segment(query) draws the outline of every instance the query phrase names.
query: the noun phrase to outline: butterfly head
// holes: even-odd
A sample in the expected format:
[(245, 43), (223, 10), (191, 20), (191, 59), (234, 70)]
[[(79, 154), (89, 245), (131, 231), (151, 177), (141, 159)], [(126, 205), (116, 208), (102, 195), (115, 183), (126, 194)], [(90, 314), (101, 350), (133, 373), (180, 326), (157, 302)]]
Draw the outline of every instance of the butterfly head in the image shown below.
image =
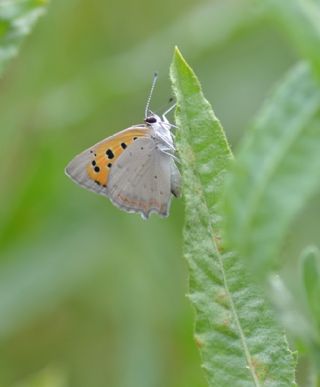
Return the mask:
[(147, 116), (144, 120), (144, 121), (147, 125), (151, 125), (152, 127), (152, 125), (157, 123), (161, 121), (161, 118), (158, 116), (154, 114)]
[(169, 130), (171, 126), (166, 117), (166, 114), (172, 110), (172, 108), (176, 105), (174, 105), (167, 110), (162, 116), (162, 118), (151, 111), (149, 107), (150, 107), (150, 103), (151, 99), (156, 83), (158, 75), (155, 72), (150, 92), (147, 101), (145, 109), (145, 115), (144, 122), (147, 126), (152, 127), (156, 132), (158, 128), (163, 128), (161, 129)]

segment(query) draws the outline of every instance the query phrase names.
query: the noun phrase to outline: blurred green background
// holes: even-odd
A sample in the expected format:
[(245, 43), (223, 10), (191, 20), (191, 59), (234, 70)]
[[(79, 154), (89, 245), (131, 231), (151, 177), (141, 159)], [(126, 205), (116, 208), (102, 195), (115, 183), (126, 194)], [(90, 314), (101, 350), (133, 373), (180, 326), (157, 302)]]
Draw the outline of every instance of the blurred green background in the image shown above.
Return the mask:
[(124, 213), (115, 208), (106, 199), (79, 188), (64, 175), (64, 167), (74, 155), (105, 137), (131, 125), (142, 122), (146, 100), (154, 71), (159, 71), (160, 77), (152, 102), (152, 109), (159, 112), (166, 107), (171, 93), (168, 71), (175, 44), (179, 47), (200, 78), (205, 93), (223, 124), (231, 143), (235, 146), (252, 117), (276, 82), (297, 58), (281, 31), (250, 0), (218, 0), (209, 2), (186, 0), (152, 2), (145, 0), (119, 2), (96, 0), (54, 0), (23, 45), (18, 57), (11, 61), (0, 82), (0, 200), (0, 386), (77, 387), (203, 387), (207, 384), (200, 368), (200, 359), (192, 337), (193, 313), (186, 297), (188, 277), (182, 251), (183, 200), (173, 200), (170, 217), (163, 220), (154, 215), (147, 223), (138, 216)]

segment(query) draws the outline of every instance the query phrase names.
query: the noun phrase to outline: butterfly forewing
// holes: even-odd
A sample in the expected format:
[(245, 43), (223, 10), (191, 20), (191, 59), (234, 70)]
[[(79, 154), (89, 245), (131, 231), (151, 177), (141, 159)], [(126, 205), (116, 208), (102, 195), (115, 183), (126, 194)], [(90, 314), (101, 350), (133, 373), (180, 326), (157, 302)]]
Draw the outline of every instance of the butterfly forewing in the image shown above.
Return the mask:
[(138, 138), (149, 136), (150, 129), (148, 127), (140, 126), (136, 126), (124, 130), (100, 142), (78, 155), (70, 162), (66, 168), (66, 172), (69, 177), (82, 186), (92, 191), (108, 196), (107, 189), (110, 171), (121, 154), (123, 154)]

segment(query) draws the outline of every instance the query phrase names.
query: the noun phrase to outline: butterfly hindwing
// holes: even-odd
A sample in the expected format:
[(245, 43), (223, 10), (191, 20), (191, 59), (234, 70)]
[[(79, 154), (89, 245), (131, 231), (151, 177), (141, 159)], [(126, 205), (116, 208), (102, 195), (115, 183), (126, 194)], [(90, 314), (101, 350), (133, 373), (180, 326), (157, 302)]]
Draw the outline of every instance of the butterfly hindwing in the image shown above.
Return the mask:
[(181, 176), (180, 172), (175, 163), (174, 159), (172, 157), (171, 162), (171, 193), (176, 197), (180, 197), (181, 195)]
[(149, 128), (142, 126), (134, 126), (105, 139), (78, 155), (70, 162), (66, 168), (66, 174), (73, 180), (80, 185), (90, 190), (100, 194), (108, 196), (108, 182), (111, 169), (119, 157), (123, 153), (139, 138), (149, 136)]
[(162, 152), (157, 148), (154, 140), (150, 137), (137, 139), (130, 147), (127, 152), (125, 152), (119, 157), (110, 173), (108, 188), (108, 195), (114, 204), (123, 209), (129, 212), (139, 212), (144, 218), (148, 218), (151, 212), (156, 212), (163, 216), (167, 216), (171, 197), (171, 156)]

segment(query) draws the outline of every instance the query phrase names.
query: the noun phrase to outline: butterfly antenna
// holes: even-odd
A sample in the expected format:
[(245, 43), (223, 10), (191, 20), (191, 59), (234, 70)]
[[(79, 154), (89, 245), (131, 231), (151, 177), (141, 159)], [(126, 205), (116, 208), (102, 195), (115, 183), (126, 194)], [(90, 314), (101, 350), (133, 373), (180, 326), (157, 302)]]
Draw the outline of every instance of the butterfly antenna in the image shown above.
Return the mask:
[(147, 101), (145, 111), (145, 118), (147, 118), (150, 104), (153, 92), (157, 81), (158, 75), (155, 71), (154, 75), (150, 91)]

